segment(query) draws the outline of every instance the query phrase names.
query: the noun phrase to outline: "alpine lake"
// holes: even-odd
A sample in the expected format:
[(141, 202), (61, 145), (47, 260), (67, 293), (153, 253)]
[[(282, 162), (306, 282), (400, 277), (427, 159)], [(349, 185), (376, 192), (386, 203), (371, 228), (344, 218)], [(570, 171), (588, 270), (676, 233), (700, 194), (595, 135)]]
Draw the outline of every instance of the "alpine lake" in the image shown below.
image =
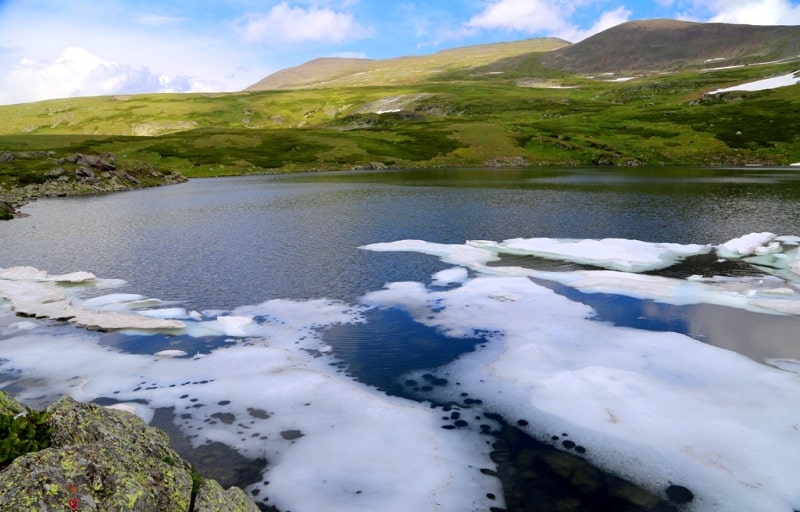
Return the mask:
[[(29, 265), (55, 275), (86, 270), (104, 281), (102, 286), (67, 285), (75, 303), (103, 310), (123, 309), (186, 321), (188, 328), (171, 332), (87, 330), (59, 320), (21, 318), (0, 298), (0, 376), (3, 388), (31, 406), (44, 406), (64, 393), (105, 405), (129, 403), (144, 419), (170, 433), (178, 450), (204, 474), (244, 488), (264, 510), (428, 510), (589, 511), (654, 510), (750, 510), (743, 499), (788, 512), (800, 508), (800, 493), (759, 469), (767, 466), (790, 480), (792, 464), (767, 441), (776, 437), (763, 415), (789, 432), (775, 444), (786, 446), (798, 436), (800, 387), (800, 275), (791, 271), (800, 238), (800, 173), (794, 168), (567, 168), (433, 169), (329, 172), (194, 179), (185, 184), (104, 195), (36, 200), (21, 209), (27, 216), (0, 224), (0, 269)], [(417, 450), (425, 454), (419, 467), (443, 465), (444, 483), (428, 484), (430, 477), (405, 455)], [(731, 256), (718, 248), (758, 233), (755, 250)], [(637, 265), (630, 245), (655, 251), (657, 263)], [(409, 426), (403, 411), (412, 410), (430, 424)], [(764, 297), (781, 299), (781, 309), (765, 307)], [(604, 280), (602, 286), (576, 284), (590, 277)], [(749, 391), (739, 395), (731, 383), (740, 380)], [(436, 431), (436, 452), (425, 442)], [(537, 249), (534, 242), (567, 250)], [(447, 499), (465, 495), (469, 505)]]

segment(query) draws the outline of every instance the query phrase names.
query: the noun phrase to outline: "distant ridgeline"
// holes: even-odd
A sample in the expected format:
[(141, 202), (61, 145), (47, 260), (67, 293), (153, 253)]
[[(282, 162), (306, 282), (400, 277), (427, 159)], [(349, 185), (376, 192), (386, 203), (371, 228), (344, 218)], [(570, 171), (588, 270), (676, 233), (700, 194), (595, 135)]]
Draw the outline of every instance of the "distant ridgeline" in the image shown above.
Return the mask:
[[(242, 91), (230, 93), (150, 94), (61, 99), (0, 107), (0, 149), (0, 198), (13, 206), (32, 197), (115, 190), (180, 181), (180, 175), (192, 177), (323, 170), (447, 167), (698, 165), (702, 166), (789, 165), (800, 162), (800, 96), (794, 89), (800, 64), (800, 26), (758, 26), (664, 20), (626, 22), (575, 44), (555, 38), (530, 39), (443, 50), (434, 54), (378, 60), (330, 58), (318, 59), (271, 74)], [(94, 155), (117, 168), (98, 168), (99, 162), (77, 161), (78, 155)]]

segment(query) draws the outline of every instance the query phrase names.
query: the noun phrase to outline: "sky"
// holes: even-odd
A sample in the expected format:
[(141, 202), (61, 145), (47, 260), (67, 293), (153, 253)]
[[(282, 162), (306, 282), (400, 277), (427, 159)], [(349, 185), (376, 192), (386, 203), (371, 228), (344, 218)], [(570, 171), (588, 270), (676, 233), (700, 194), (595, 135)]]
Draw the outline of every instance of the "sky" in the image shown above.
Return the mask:
[(558, 37), (574, 43), (620, 23), (637, 19), (670, 18), (701, 22), (800, 25), (800, 0), (292, 0), (0, 0), (0, 105), (67, 97), (158, 92), (193, 92), (238, 91), (279, 70), (322, 57), (349, 57), (378, 59), (434, 53), (446, 48), (538, 37)]

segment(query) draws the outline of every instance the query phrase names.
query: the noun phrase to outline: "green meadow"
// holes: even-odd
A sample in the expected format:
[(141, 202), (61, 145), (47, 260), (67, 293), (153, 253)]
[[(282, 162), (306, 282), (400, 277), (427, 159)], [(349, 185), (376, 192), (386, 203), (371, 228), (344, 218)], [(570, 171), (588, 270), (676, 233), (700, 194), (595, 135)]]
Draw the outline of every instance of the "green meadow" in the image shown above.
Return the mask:
[(638, 76), (626, 81), (574, 75), (545, 69), (539, 63), (540, 52), (504, 58), (482, 66), (452, 67), (398, 84), (358, 85), (333, 83), (300, 89), (208, 94), (157, 94), (63, 99), (0, 107), (0, 152), (52, 151), (53, 158), (20, 158), (0, 163), (0, 185), (7, 188), (44, 180), (54, 158), (77, 153), (98, 154), (109, 152), (128, 165), (149, 165), (193, 177), (317, 170), (424, 167), (650, 165), (787, 165), (800, 161), (800, 97), (795, 86), (756, 92), (736, 92), (710, 97), (705, 94), (715, 89), (797, 71), (798, 62)]

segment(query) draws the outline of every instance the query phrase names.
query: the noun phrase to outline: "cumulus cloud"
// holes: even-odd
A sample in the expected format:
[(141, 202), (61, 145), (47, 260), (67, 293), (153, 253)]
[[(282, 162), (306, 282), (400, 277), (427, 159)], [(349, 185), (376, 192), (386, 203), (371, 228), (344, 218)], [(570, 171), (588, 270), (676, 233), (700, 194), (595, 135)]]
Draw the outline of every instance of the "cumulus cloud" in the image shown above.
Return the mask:
[(601, 31), (626, 21), (630, 18), (631, 12), (623, 7), (602, 13), (592, 26), (586, 29), (580, 28), (571, 21), (581, 2), (566, 2), (562, 0), (495, 0), (480, 13), (469, 20), (465, 25), (469, 29), (509, 30), (531, 34), (544, 34), (563, 38), (572, 42), (576, 42)]
[(470, 19), (467, 23), (467, 27), (487, 29), (508, 29), (523, 32), (534, 33), (542, 31), (550, 32), (555, 27), (564, 27), (569, 16), (569, 10), (566, 5), (556, 2), (544, 0), (499, 0), (488, 5), (484, 11)]
[(4, 104), (25, 102), (66, 97), (151, 92), (184, 92), (196, 89), (192, 79), (185, 77), (170, 77), (156, 75), (146, 68), (137, 68), (106, 60), (78, 47), (71, 47), (63, 50), (55, 60), (45, 62), (25, 58), (11, 68), (4, 78), (0, 78), (0, 103)]
[(702, 2), (712, 14), (709, 21), (729, 23), (740, 23), (758, 25), (791, 25), (800, 24), (800, 4), (786, 0), (714, 0), (706, 2)]
[(631, 12), (623, 7), (620, 7), (612, 11), (605, 11), (589, 29), (580, 29), (574, 26), (569, 29), (563, 30), (556, 35), (559, 37), (571, 42), (577, 42), (610, 28), (630, 20)]
[(351, 14), (335, 11), (329, 8), (311, 7), (307, 9), (299, 7), (292, 7), (286, 2), (280, 2), (266, 13), (250, 14), (245, 17), (242, 24), (242, 32), (245, 39), (252, 42), (268, 41), (294, 43), (307, 41), (318, 42), (340, 43), (346, 40), (360, 38), (369, 35), (370, 31), (358, 23)]

